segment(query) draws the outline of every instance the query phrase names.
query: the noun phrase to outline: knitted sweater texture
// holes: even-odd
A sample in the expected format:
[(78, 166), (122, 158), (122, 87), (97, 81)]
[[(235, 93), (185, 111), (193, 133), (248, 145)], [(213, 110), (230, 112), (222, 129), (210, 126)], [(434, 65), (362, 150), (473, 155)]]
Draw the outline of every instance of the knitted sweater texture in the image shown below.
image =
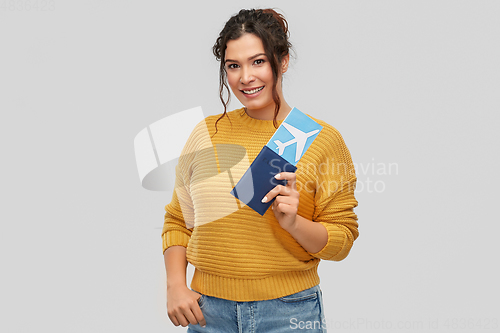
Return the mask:
[(328, 242), (318, 253), (309, 253), (286, 231), (280, 226), (271, 209), (261, 216), (229, 193), (276, 130), (272, 120), (260, 120), (249, 117), (242, 108), (230, 112), (218, 122), (215, 136), (215, 122), (220, 116), (210, 116), (196, 126), (188, 140), (176, 168), (176, 183), (171, 202), (167, 205), (162, 235), (163, 251), (172, 246), (179, 245), (187, 248), (187, 259), (195, 268), (191, 288), (203, 294), (235, 301), (255, 301), (272, 299), (292, 294), (319, 284), (317, 269), (320, 259), (339, 261), (347, 256), (358, 234), (357, 217), (353, 210), (358, 204), (354, 196), (356, 177), (350, 154), (339, 132), (327, 123), (311, 117), (324, 128), (297, 164), (296, 179), (300, 199), (298, 215), (325, 226), (328, 233)]

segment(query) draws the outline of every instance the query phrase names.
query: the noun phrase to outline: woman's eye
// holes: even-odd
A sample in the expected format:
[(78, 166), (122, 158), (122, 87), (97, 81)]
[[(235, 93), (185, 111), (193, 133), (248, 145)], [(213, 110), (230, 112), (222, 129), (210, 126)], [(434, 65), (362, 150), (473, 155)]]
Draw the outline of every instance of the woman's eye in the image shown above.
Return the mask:
[(237, 68), (237, 64), (229, 64), (228, 67), (230, 69), (232, 69)]
[(265, 62), (264, 61), (263, 59), (257, 59), (256, 61), (255, 59), (255, 64), (259, 65)]

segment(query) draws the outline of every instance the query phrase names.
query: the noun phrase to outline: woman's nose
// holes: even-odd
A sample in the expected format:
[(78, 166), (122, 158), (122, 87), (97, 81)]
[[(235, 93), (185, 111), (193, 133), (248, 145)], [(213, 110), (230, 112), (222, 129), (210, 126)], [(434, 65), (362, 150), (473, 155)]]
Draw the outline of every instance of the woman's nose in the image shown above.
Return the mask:
[(244, 84), (248, 84), (255, 80), (255, 79), (251, 70), (251, 69), (246, 68), (242, 68), (241, 72), (240, 83)]

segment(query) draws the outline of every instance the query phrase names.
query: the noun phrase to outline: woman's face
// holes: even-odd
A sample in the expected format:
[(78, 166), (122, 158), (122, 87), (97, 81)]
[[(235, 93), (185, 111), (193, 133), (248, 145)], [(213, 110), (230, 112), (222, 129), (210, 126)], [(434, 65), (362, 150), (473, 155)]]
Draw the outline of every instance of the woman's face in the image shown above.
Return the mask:
[[(225, 56), (225, 66), (227, 74), (227, 81), (233, 93), (244, 106), (255, 115), (262, 119), (265, 119), (274, 114), (275, 103), (272, 97), (273, 77), (272, 69), (265, 52), (261, 39), (253, 34), (247, 33), (235, 40), (231, 40), (227, 42)], [(282, 96), (281, 87), (281, 76), (277, 84), (277, 90), (280, 96)], [(281, 71), (286, 72), (286, 66)]]

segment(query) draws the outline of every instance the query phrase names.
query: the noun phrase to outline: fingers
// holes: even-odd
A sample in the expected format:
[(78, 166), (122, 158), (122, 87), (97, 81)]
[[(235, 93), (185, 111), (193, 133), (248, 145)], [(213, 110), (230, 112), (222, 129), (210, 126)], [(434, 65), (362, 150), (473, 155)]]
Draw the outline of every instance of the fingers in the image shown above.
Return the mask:
[(299, 201), (299, 197), (297, 196), (285, 196), (279, 195), (281, 196), (277, 196), (273, 204), (273, 209), (277, 209), (279, 212), (290, 215), (295, 214), (297, 213), (298, 209)]
[(196, 309), (200, 311), (201, 313), (201, 311), (197, 303), (194, 305), (195, 306), (184, 310), (184, 315), (187, 320), (190, 324), (195, 325), (199, 323), (194, 313), (196, 310)]
[(188, 322), (185, 317), (181, 314), (176, 314), (168, 312), (167, 313), (169, 318), (174, 325), (177, 326), (182, 325), (180, 326), (186, 327), (188, 324)]
[(201, 326), (205, 326), (206, 322), (199, 306), (195, 306), (197, 307), (192, 309), (187, 309), (181, 310), (175, 314), (169, 314), (170, 319), (175, 326), (179, 326), (185, 327), (190, 324), (195, 325), (199, 324)]
[(193, 310), (193, 313), (195, 317), (196, 321), (200, 326), (204, 327), (206, 326), (206, 322), (202, 312), (198, 304)]
[(278, 185), (266, 194), (262, 200), (263, 203), (267, 202), (279, 195), (286, 196), (290, 196), (296, 193), (298, 194), (296, 184), (296, 174), (291, 172), (281, 172), (274, 177), (277, 179), (287, 179), (287, 186)]
[(182, 311), (181, 312), (177, 312), (174, 314), (169, 314), (169, 317), (172, 322), (175, 326), (179, 326), (186, 327), (190, 322), (186, 317)]
[(188, 326), (189, 324), (196, 325), (205, 326), (206, 322), (202, 312), (198, 304), (198, 301), (201, 296), (196, 299), (192, 299), (186, 302), (175, 309), (167, 312), (170, 319), (175, 326), (179, 326), (180, 325), (184, 327)]
[(288, 189), (284, 186), (280, 185), (277, 185), (277, 186), (267, 193), (261, 201), (263, 203), (265, 203), (272, 200), (274, 198), (279, 195), (285, 195), (283, 196), (290, 195), (290, 189)]
[(293, 172), (282, 172), (275, 175), (275, 178), (281, 180), (283, 179), (287, 181), (287, 187), (290, 187), (295, 190), (297, 189), (296, 184), (296, 174)]

